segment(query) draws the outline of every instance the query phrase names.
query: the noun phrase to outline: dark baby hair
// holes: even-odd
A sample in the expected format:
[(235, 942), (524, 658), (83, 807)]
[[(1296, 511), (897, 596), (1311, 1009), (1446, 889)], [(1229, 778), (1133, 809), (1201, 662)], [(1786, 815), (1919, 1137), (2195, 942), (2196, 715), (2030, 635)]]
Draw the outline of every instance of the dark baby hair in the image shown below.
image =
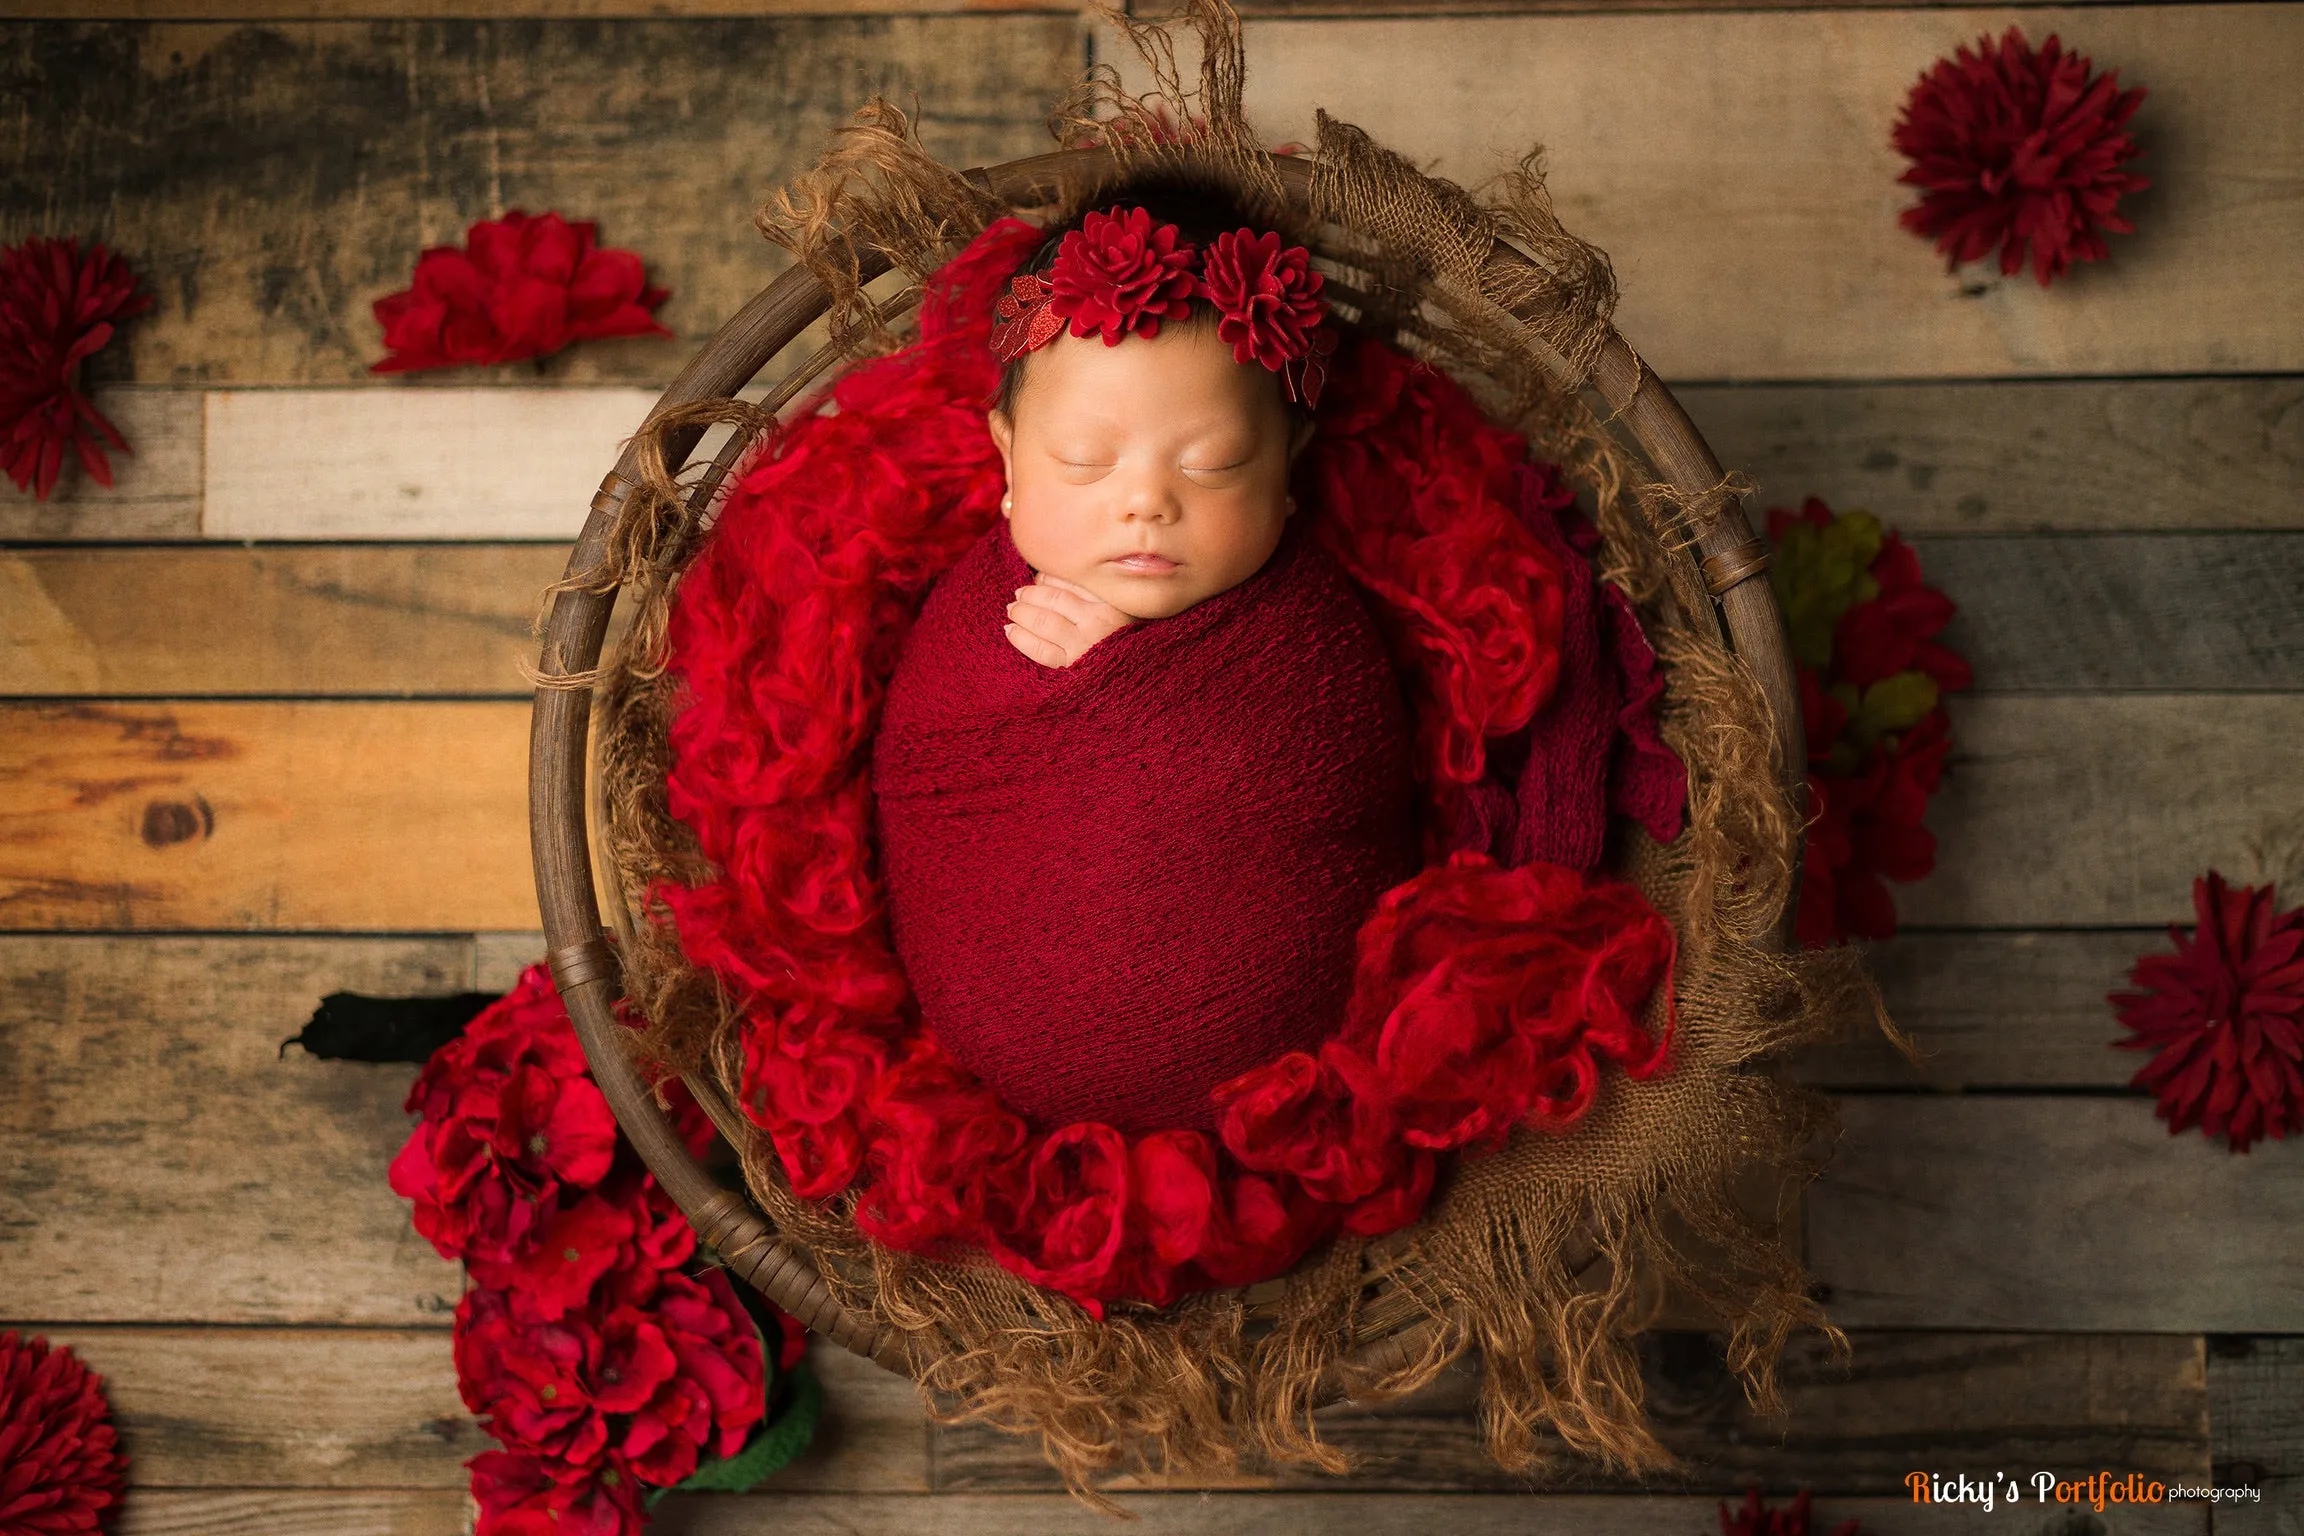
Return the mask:
[[(1065, 235), (1081, 227), (1089, 212), (1109, 212), (1136, 206), (1144, 207), (1155, 221), (1175, 224), (1184, 240), (1204, 250), (1219, 235), (1239, 228), (1265, 228), (1264, 222), (1245, 213), (1227, 192), (1180, 182), (1149, 180), (1120, 190), (1051, 229), (1020, 271), (1044, 276), (1055, 259)], [(993, 405), (1005, 415), (1011, 415), (1023, 374), (1032, 354), (1027, 351), (1005, 364)], [(1216, 311), (1206, 296), (1194, 295), (1188, 319), (1163, 322), (1163, 328), (1190, 328), (1214, 324)], [(1312, 412), (1299, 402), (1287, 400), (1282, 392), (1292, 429), (1311, 419)], [(1278, 374), (1273, 374), (1273, 388), (1281, 389)]]

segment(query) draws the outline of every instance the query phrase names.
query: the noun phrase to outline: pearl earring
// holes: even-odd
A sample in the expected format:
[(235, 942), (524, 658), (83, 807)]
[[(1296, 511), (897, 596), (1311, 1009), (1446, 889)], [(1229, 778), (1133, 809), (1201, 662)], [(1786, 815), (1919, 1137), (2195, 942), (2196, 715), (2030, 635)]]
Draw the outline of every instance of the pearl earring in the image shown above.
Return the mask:
[(1004, 492), (1001, 502), (1000, 507), (1004, 514), (1012, 511), (1012, 492)]

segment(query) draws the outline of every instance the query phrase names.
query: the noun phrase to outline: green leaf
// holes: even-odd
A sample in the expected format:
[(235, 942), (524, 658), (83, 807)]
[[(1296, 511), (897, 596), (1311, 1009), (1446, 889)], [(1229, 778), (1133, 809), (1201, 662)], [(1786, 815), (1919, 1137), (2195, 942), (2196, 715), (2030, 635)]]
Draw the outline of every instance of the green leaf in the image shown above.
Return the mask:
[(1849, 721), (1848, 731), (1860, 745), (1868, 746), (1886, 735), (1911, 728), (1935, 708), (1938, 700), (1938, 685), (1929, 675), (1916, 669), (1895, 674), (1865, 689)]
[(821, 1415), (823, 1395), (819, 1381), (804, 1362), (784, 1374), (794, 1390), (783, 1413), (766, 1423), (735, 1456), (703, 1464), (672, 1491), (747, 1492), (792, 1461), (811, 1443)]
[(1868, 571), (1884, 540), (1878, 520), (1864, 510), (1839, 512), (1826, 527), (1799, 522), (1786, 529), (1774, 549), (1769, 573), (1786, 621), (1792, 649), (1798, 662), (1821, 670), (1829, 665), (1835, 626), (1848, 609), (1877, 595), (1879, 587)]

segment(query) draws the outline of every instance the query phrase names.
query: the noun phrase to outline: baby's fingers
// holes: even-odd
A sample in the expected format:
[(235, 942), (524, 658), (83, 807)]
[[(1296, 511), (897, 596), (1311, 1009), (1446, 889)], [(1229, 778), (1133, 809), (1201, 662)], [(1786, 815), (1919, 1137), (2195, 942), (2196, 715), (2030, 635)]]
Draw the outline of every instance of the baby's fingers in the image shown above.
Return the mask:
[(1011, 644), (1029, 659), (1048, 667), (1063, 667), (1069, 665), (1069, 655), (1062, 647), (1025, 629), (1019, 623), (1011, 622), (1004, 626), (1004, 633)]

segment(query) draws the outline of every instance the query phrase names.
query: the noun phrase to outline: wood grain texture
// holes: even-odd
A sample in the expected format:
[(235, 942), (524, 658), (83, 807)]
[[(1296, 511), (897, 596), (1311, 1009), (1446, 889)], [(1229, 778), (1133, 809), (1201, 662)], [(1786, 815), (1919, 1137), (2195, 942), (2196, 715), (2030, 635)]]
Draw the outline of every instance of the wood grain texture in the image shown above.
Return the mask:
[(2114, 530), (2297, 529), (2304, 520), (2304, 379), (2274, 377), (1675, 387), (1675, 392), (1725, 463), (1749, 473), (1761, 486), (1752, 507), (1795, 506), (1812, 494), (1839, 508), (1863, 507), (1910, 534), (1980, 534)]
[(566, 550), (556, 544), (61, 548), (0, 551), (0, 678), (14, 695), (136, 697), (381, 695), (526, 697), (530, 690), (517, 667), (535, 657), (530, 625), (540, 594), (565, 568)]
[(295, 539), (360, 538), (539, 538), (572, 541), (606, 473), (657, 397), (651, 390), (445, 388), (210, 391), (201, 532), (212, 538)]
[(2209, 1340), (2208, 1387), (2216, 1481), (2219, 1486), (2256, 1489), (2256, 1500), (2219, 1504), (2215, 1518), (2217, 1536), (2295, 1536), (2304, 1531), (2304, 1338), (2233, 1335)]
[[(83, 547), (0, 551), (0, 672), (8, 692), (24, 696), (526, 696), (517, 665), (535, 652), (529, 626), (539, 595), (567, 560), (561, 545), (332, 545), (311, 547)], [(2304, 533), (1914, 538), (1927, 579), (1953, 598), (1960, 610), (1943, 638), (1974, 664), (1978, 692), (2290, 688), (2304, 674)]]
[(418, 930), (533, 929), (537, 922), (525, 830), (528, 709), (517, 703), (340, 703), (0, 706), (0, 927), (26, 929)]
[(1907, 930), (1886, 941), (1865, 944), (1866, 961), (1894, 1019), (1929, 1055), (1917, 1069), (1870, 1030), (1865, 1038), (1801, 1053), (1792, 1064), (1800, 1080), (1828, 1087), (1876, 1089), (2049, 1088), (2122, 1088), (2147, 1056), (2113, 1047), (2122, 1032), (2105, 995), (2126, 985), (2137, 955), (2169, 947), (2161, 930), (1966, 932)]
[(2193, 694), (2152, 694), (1953, 697), (1953, 746), (1947, 776), (1926, 817), (1938, 840), (1938, 868), (1919, 883), (1894, 888), (1901, 921), (1916, 926), (2069, 927), (2159, 924), (2190, 919), (2192, 879), (2210, 867), (2235, 880), (2278, 880), (2287, 890), (2304, 877), (2304, 805), (2285, 766), (2304, 759), (2304, 693), (2235, 697)]
[(1844, 1326), (2208, 1332), (2304, 1332), (2304, 1181), (2297, 1178), (2298, 1143), (2264, 1143), (2244, 1157), (2195, 1133), (2171, 1137), (2147, 1095), (2112, 1097), (1862, 1096), (1842, 1100), (1846, 1131), (1831, 1167), (1809, 1193), (1806, 1212), (1810, 1270), (1829, 1288), (1828, 1311)]
[(637, 249), (673, 297), (658, 315), (678, 336), (587, 343), (546, 362), (467, 372), (466, 379), (662, 381), (783, 264), (749, 225), (755, 206), (820, 155), (827, 135), (873, 92), (920, 100), (924, 142), (957, 165), (995, 161), (1046, 148), (1043, 114), (1081, 68), (1081, 24), (1069, 14), (639, 20), (503, 20), (13, 24), (0, 33), (0, 94), (26, 105), (0, 122), (0, 240), (62, 229), (105, 240), (132, 260), (159, 302), (125, 331), (117, 377), (148, 383), (364, 382), (383, 348), (372, 301), (404, 286), (423, 246), (461, 242), (468, 223), (516, 208), (597, 220), (602, 243)]
[(284, 1487), (370, 1489), (456, 1487), (464, 1477), (460, 1462), (490, 1445), (458, 1397), (447, 1332), (439, 1329), (110, 1328), (76, 1326), (44, 1330), (52, 1343), (66, 1345), (103, 1377), (138, 1486), (248, 1488)]
[[(145, 1328), (74, 1325), (43, 1330), (104, 1376), (130, 1456), (134, 1488), (462, 1490), (468, 1480), (463, 1461), (493, 1444), (458, 1396), (449, 1334), (444, 1329)], [(913, 1384), (816, 1340), (809, 1357), (825, 1388), (826, 1419), (807, 1452), (776, 1475), (778, 1491), (899, 1493), (927, 1489), (925, 1420)]]
[[(524, 823), (528, 707), (515, 702), (244, 702), (155, 705), (0, 705), (0, 929), (122, 929), (533, 931), (536, 921)], [(2187, 918), (2193, 876), (2212, 866), (2236, 880), (2304, 882), (2304, 814), (2286, 777), (2267, 768), (2304, 754), (2304, 694), (2218, 695), (2137, 693), (1953, 698), (1955, 752), (1928, 821), (1939, 839), (1938, 869), (1924, 881), (1894, 889), (1903, 924), (1921, 928), (2149, 927)]]
[[(2304, 97), (2291, 84), (2304, 65), (2304, 6), (2237, 4), (2038, 10), (1744, 11), (1250, 22), (1247, 106), (1266, 140), (1311, 139), (1314, 107), (1326, 107), (1425, 168), (1471, 185), (1534, 145), (1545, 146), (1554, 201), (1566, 225), (1610, 254), (1624, 291), (1616, 322), (1638, 352), (1672, 381), (2295, 371), (2304, 360)], [(2152, 187), (2133, 202), (2138, 234), (2112, 237), (2113, 257), (2042, 290), (2029, 275), (2001, 278), (1997, 266), (1949, 274), (1931, 248), (1896, 223), (1911, 197), (1889, 130), (1909, 87), (1934, 60), (2016, 20), (2036, 39), (2052, 31), (2151, 93), (2136, 122)]]
[[(1989, 1443), (1993, 1459), (2030, 1466), (2109, 1465), (2195, 1479), (2206, 1477), (2208, 1425), (2202, 1347), (2196, 1338), (1861, 1333), (1844, 1368), (1812, 1337), (1797, 1339), (1784, 1356), (1785, 1418), (1755, 1416), (1711, 1341), (1698, 1334), (1665, 1333), (1644, 1340), (1646, 1405), (1658, 1433), (1688, 1464), (1681, 1476), (1659, 1475), (1646, 1486), (1735, 1492), (1751, 1481), (1852, 1495), (1898, 1493), (1911, 1469), (1967, 1466), (1972, 1447)], [(1576, 1463), (1552, 1480), (1502, 1472), (1485, 1457), (1475, 1419), (1478, 1366), (1459, 1363), (1428, 1388), (1389, 1405), (1343, 1405), (1322, 1417), (1322, 1437), (1366, 1462), (1349, 1484), (1368, 1491), (1595, 1489), (1626, 1486)], [(1031, 1442), (974, 1424), (933, 1429), (938, 1490), (982, 1492), (1061, 1486)], [(1236, 1485), (1334, 1489), (1338, 1481), (1302, 1468), (1248, 1469)], [(1181, 1488), (1193, 1483), (1120, 1475), (1102, 1486)]]
[[(1719, 1499), (1664, 1495), (1575, 1496), (1335, 1494), (1120, 1495), (1119, 1502), (1139, 1518), (1125, 1529), (1147, 1536), (1320, 1536), (1341, 1529), (1372, 1536), (1672, 1536), (1718, 1529)], [(668, 1536), (966, 1536), (1103, 1536), (1119, 1525), (1062, 1495), (821, 1495), (786, 1492), (779, 1475), (749, 1496), (676, 1494), (652, 1512), (650, 1529)], [(242, 1492), (140, 1491), (126, 1508), (119, 1536), (464, 1536), (467, 1516), (462, 1496), (441, 1492)], [(1918, 1506), (1902, 1500), (1823, 1498), (1814, 1503), (1812, 1529), (1823, 1532), (1854, 1518), (1870, 1536), (2071, 1536), (2208, 1536), (2205, 1507), (2111, 1507), (2100, 1515), (2077, 1508)], [(1773, 1506), (1781, 1510), (1789, 1495), (1771, 1488)]]
[(202, 470), (203, 406), (198, 392), (167, 389), (111, 388), (94, 390), (93, 404), (123, 433), (131, 452), (109, 451), (114, 484), (101, 487), (70, 458), (49, 499), (43, 503), (11, 487), (0, 494), (0, 539), (184, 539), (198, 536)]
[(12, 1064), (0, 1081), (0, 1260), (8, 1315), (55, 1321), (445, 1326), (461, 1279), (411, 1228), (406, 1204), (386, 1186), (386, 1168), (413, 1124), (401, 1109), (415, 1066), (322, 1061), (280, 1043), (301, 1028), (325, 993), (342, 990), (388, 996), (448, 993), (473, 986), (470, 939), (360, 940), (13, 936), (0, 939), (0, 1055)]

